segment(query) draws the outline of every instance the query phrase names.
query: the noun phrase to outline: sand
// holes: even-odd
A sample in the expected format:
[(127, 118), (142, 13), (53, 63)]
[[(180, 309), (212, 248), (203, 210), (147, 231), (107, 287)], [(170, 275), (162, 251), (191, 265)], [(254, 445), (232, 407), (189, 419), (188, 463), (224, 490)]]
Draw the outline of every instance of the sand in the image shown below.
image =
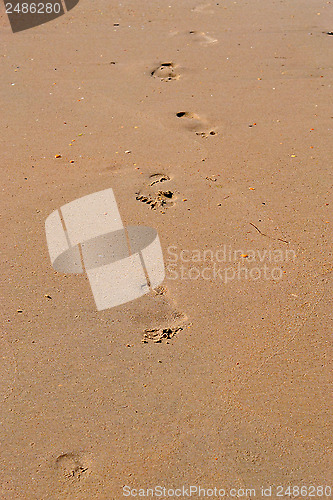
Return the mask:
[[(332, 3), (320, 0), (242, 1), (161, 0), (81, 1), (71, 12), (43, 26), (13, 34), (3, 11), (0, 20), (1, 54), (1, 143), (4, 297), (0, 376), (1, 500), (28, 499), (121, 499), (129, 489), (199, 487), (224, 489), (228, 497), (262, 498), (261, 487), (272, 487), (270, 498), (279, 498), (277, 486), (327, 486), (330, 482), (332, 428), (330, 424), (332, 297), (332, 42)], [(43, 226), (49, 214), (71, 200), (112, 187), (125, 225), (145, 225), (157, 228), (164, 255), (167, 276), (158, 291), (111, 309), (97, 311), (86, 275), (62, 274), (52, 270)], [(164, 180), (151, 186), (155, 175)], [(201, 497), (192, 489), (192, 499)], [(162, 498), (173, 498), (171, 491)]]

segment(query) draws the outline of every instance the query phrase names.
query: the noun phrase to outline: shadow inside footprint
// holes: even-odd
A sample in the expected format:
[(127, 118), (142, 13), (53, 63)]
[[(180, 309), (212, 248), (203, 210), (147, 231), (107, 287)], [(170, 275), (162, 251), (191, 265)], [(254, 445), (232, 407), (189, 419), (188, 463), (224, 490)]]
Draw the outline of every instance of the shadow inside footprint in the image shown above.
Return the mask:
[(158, 78), (162, 81), (166, 81), (177, 80), (181, 77), (180, 76), (177, 70), (177, 66), (174, 63), (170, 62), (166, 62), (160, 64), (151, 71), (151, 76), (157, 78)]
[(204, 137), (213, 136), (217, 134), (216, 129), (210, 126), (208, 121), (202, 118), (194, 113), (184, 111), (176, 112), (176, 117), (183, 119), (185, 126), (188, 130), (194, 131), (198, 136)]
[(141, 342), (146, 343), (150, 342), (159, 343), (169, 340), (189, 326), (187, 315), (179, 310), (174, 300), (169, 295), (166, 286), (159, 286), (147, 295), (143, 297), (133, 306), (129, 303), (127, 313), (131, 320), (132, 325), (134, 324), (136, 330), (142, 332)]
[(136, 200), (137, 200), (150, 206), (150, 208), (154, 210), (159, 209), (166, 209), (174, 204), (175, 193), (170, 189), (162, 189), (161, 186), (162, 183), (170, 181), (170, 177), (164, 174), (154, 174), (149, 177), (148, 183), (140, 190), (136, 194)]
[(191, 9), (194, 12), (202, 13), (203, 12), (211, 14), (215, 12), (213, 11), (215, 10), (211, 9), (211, 3), (202, 3), (204, 4), (200, 4)]
[(0, 376), (1, 383), (0, 386), (0, 402), (2, 403), (11, 393), (15, 384), (17, 365), (12, 347), (5, 337), (5, 335), (0, 335), (1, 349), (2, 359), (1, 357)]

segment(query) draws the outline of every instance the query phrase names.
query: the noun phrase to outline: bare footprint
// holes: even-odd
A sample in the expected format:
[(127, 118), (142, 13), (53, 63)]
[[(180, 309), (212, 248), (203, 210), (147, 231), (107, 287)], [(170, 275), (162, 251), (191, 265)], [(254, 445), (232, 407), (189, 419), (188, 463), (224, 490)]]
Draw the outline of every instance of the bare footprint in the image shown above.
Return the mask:
[(175, 193), (170, 187), (167, 183), (170, 181), (169, 175), (157, 173), (150, 176), (147, 183), (136, 194), (136, 200), (146, 204), (153, 210), (160, 209), (163, 213), (165, 209), (169, 208), (169, 207), (174, 205)]
[(200, 31), (189, 31), (188, 34), (193, 40), (203, 45), (207, 45), (215, 43), (218, 41), (217, 39), (209, 35), (204, 32)]
[(177, 69), (177, 65), (171, 62), (165, 62), (160, 64), (151, 71), (151, 76), (157, 78), (159, 78), (161, 81), (165, 81), (178, 80), (180, 77), (179, 73)]
[(170, 32), (170, 36), (172, 37), (177, 36), (182, 37), (185, 43), (189, 44), (191, 42), (197, 43), (204, 46), (207, 46), (218, 42), (217, 38), (214, 37), (202, 31), (190, 30), (191, 31), (181, 32), (176, 31)]
[(55, 465), (62, 478), (68, 481), (73, 482), (77, 482), (81, 481), (87, 477), (91, 471), (91, 459), (87, 453), (79, 452), (80, 453), (72, 452), (68, 452), (70, 453), (65, 453), (58, 456), (55, 461)]
[(181, 111), (176, 113), (177, 117), (182, 119), (186, 128), (191, 131), (193, 131), (199, 136), (203, 137), (214, 136), (218, 134), (216, 128), (211, 126), (207, 120), (192, 112)]
[(173, 326), (169, 327), (159, 328), (149, 329), (145, 329), (143, 333), (142, 343), (147, 343), (151, 341), (155, 343), (160, 343), (164, 340), (168, 340), (172, 338), (179, 332), (183, 330), (183, 326)]

